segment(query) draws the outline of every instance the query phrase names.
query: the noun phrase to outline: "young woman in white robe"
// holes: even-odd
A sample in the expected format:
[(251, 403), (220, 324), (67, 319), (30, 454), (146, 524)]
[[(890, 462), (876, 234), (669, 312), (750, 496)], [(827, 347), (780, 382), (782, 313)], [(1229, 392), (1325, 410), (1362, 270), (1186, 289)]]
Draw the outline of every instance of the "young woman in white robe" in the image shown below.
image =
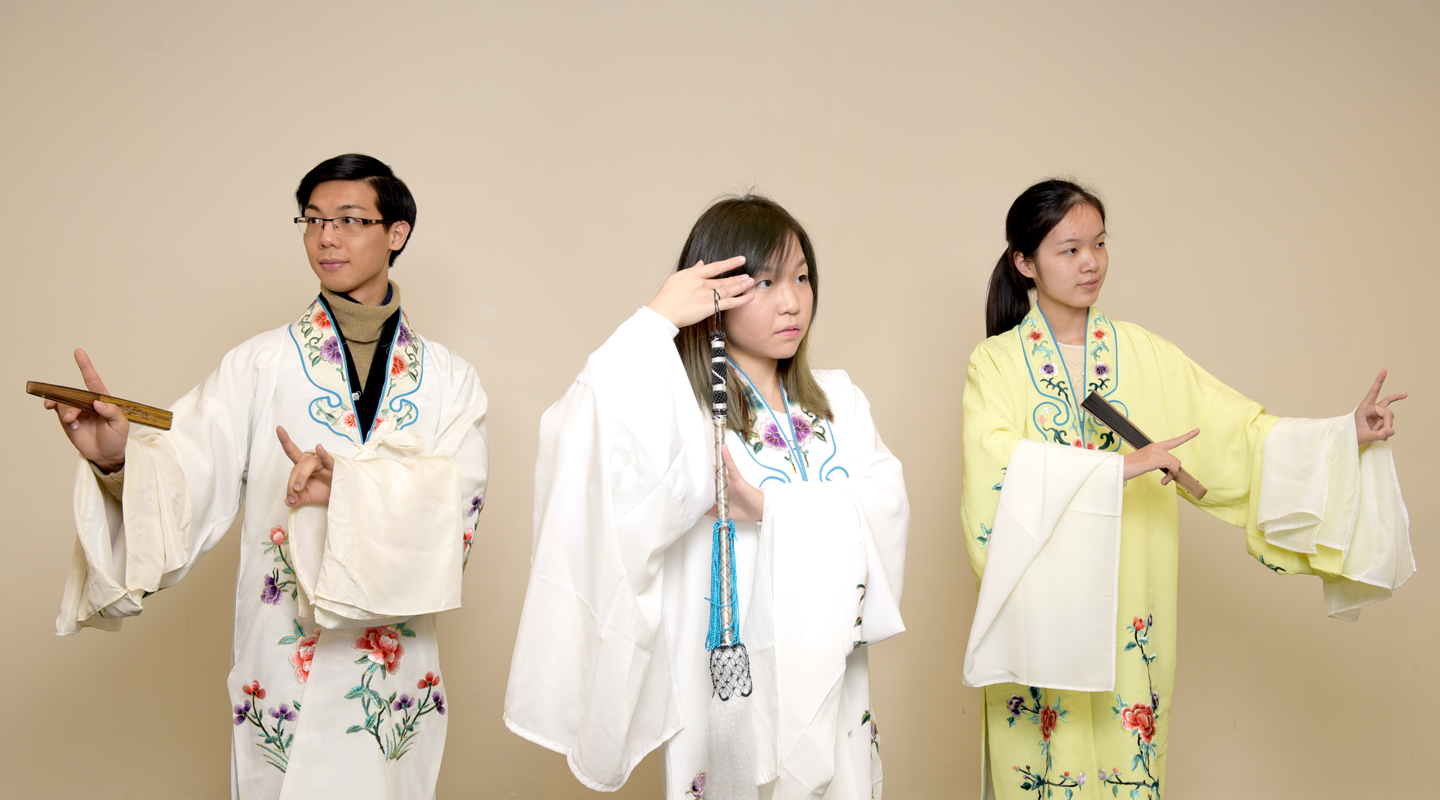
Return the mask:
[(696, 222), (674, 273), (653, 300), (634, 314), (592, 355), (568, 392), (542, 418), (536, 481), (536, 521), (531, 573), (506, 697), (506, 722), (517, 734), (566, 755), (579, 781), (601, 792), (618, 789), (645, 754), (660, 747), (665, 799), (706, 797), (707, 712), (712, 691), (707, 648), (715, 483), (708, 334), (718, 299), (728, 339), (730, 416), (725, 458), (736, 530), (740, 636), (748, 649), (755, 688), (748, 705), (756, 742), (754, 774), (760, 797), (844, 800), (882, 796), (878, 732), (868, 690), (868, 647), (903, 630), (899, 610), (909, 512), (900, 464), (879, 440), (866, 398), (842, 370), (810, 370), (805, 345), (817, 299), (818, 277), (813, 249), (802, 227), (782, 208), (762, 197), (721, 200)]
[[(88, 626), (117, 631), (123, 618), (140, 614), (149, 595), (177, 584), (244, 511), (227, 706), (216, 708), (216, 724), (232, 726), (232, 796), (239, 798), (433, 798), (448, 720), (433, 615), (460, 605), (460, 578), (486, 488), (486, 396), (472, 367), (443, 346), (420, 337), (398, 305), (398, 289), (387, 279), (389, 262), (406, 241), (415, 206), (399, 222), (394, 195), (407, 190), (382, 163), (368, 157), (346, 156), (323, 163), (301, 183), (301, 213), (327, 218), (304, 239), (324, 290), (293, 323), (262, 333), (229, 352), (211, 376), (172, 406), (173, 426), (168, 431), (130, 426), (113, 405), (97, 402), (94, 409), (54, 408), (79, 453), (73, 509), (78, 538), (56, 628), (64, 636)], [(391, 290), (397, 304), (365, 390), (380, 392), (372, 424), (365, 424), (361, 387), (352, 385), (351, 347), (341, 333), (334, 305), (362, 301), (378, 306)], [(83, 351), (76, 356), (89, 389), (105, 394), (103, 384)], [(344, 214), (392, 220), (390, 225), (351, 225)], [(309, 455), (289, 441), (316, 443)], [(124, 474), (118, 492), (111, 476)]]

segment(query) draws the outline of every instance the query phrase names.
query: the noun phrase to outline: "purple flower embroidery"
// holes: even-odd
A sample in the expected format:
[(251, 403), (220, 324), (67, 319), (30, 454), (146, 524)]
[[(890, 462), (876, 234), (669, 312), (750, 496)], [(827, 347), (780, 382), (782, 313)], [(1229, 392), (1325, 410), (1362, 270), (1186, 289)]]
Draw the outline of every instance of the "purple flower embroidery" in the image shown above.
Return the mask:
[(1099, 779), (1103, 782), (1107, 781), (1108, 777), (1107, 773), (1105, 769), (1101, 768), (1098, 774)]
[(1083, 786), (1086, 782), (1086, 777), (1085, 773), (1081, 772), (1078, 776), (1077, 781), (1080, 786)]
[(1110, 369), (1108, 365), (1102, 362), (1097, 362), (1094, 369), (1095, 375), (1101, 378), (1108, 376)]
[(436, 692), (432, 697), (434, 705), (434, 710), (441, 715), (445, 714), (445, 700), (442, 694)]
[(1153, 614), (1151, 615), (1147, 615), (1147, 628), (1153, 627)]
[(788, 447), (786, 439), (773, 421), (765, 423), (762, 433), (762, 439), (765, 445), (776, 450), (784, 450)]
[(1057, 366), (1052, 362), (1044, 362), (1041, 367), (1042, 374), (1047, 377), (1052, 377), (1057, 374), (1058, 370)]
[(1017, 695), (1012, 695), (1007, 702), (1007, 709), (1012, 716), (1017, 716), (1020, 714), (1023, 704), (1023, 699)]
[(689, 791), (692, 796), (696, 798), (703, 798), (705, 792), (707, 781), (707, 776), (706, 772), (702, 770), (692, 780)]
[(332, 363), (339, 364), (342, 360), (340, 344), (337, 337), (331, 337), (325, 341), (321, 348), (321, 353), (323, 360)]
[(410, 346), (414, 341), (413, 336), (408, 326), (401, 322), (399, 332), (396, 339), (396, 345), (402, 348)]
[(282, 592), (276, 583), (276, 578), (272, 575), (267, 575), (264, 579), (264, 586), (262, 590), (261, 597), (262, 602), (269, 604), (279, 604)]
[(1159, 702), (1158, 693), (1152, 691), (1152, 709), (1158, 710)]
[(274, 718), (279, 720), (292, 721), (296, 720), (296, 715), (294, 711), (290, 709), (286, 704), (282, 703), (275, 709), (271, 709), (269, 713)]
[(790, 419), (793, 431), (795, 435), (798, 445), (802, 445), (809, 440), (812, 434), (812, 427), (809, 421), (798, 415), (792, 414)]
[(414, 699), (407, 694), (402, 694), (394, 703), (393, 707), (395, 711), (402, 711), (408, 709), (414, 705)]
[(246, 716), (251, 708), (251, 702), (247, 701), (241, 705), (234, 706), (234, 724), (238, 726), (242, 724), (246, 721)]
[(483, 509), (484, 503), (484, 495), (476, 495), (472, 500), (470, 504), (470, 508), (467, 516), (475, 516)]

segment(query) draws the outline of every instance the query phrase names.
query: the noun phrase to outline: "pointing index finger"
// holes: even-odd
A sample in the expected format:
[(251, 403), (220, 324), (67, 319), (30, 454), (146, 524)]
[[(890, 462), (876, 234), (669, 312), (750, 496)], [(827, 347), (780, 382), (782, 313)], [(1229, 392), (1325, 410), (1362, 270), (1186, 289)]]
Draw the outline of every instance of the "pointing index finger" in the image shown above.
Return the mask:
[(293, 463), (297, 464), (306, 456), (292, 441), (283, 427), (284, 426), (277, 426), (277, 436), (285, 453)]

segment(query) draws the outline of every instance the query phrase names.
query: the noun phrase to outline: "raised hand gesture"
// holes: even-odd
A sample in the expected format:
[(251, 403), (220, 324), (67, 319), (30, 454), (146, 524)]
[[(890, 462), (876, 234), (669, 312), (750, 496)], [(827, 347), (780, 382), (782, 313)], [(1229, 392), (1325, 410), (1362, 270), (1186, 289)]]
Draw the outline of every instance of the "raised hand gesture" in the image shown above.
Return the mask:
[(294, 464), (286, 486), (286, 505), (293, 507), (309, 504), (327, 504), (329, 499), (333, 475), (334, 459), (318, 442), (313, 453), (302, 452), (292, 441), (282, 426), (277, 426), (277, 436), (285, 453)]
[(745, 256), (738, 256), (726, 260), (707, 264), (698, 261), (693, 267), (677, 271), (668, 278), (658, 293), (647, 305), (680, 329), (713, 315), (716, 307), (716, 292), (719, 296), (719, 310), (726, 311), (754, 300), (754, 294), (743, 294), (754, 285), (754, 279), (745, 274), (723, 279), (716, 277), (745, 264)]
[[(78, 452), (106, 472), (113, 472), (124, 466), (125, 450), (129, 429), (129, 422), (115, 405), (96, 400), (91, 409), (77, 408), (46, 399), (44, 403), (45, 408), (55, 411), (65, 433)], [(87, 390), (95, 393), (108, 395), (109, 393), (86, 353), (81, 349), (76, 349), (74, 356)]]
[(1382, 368), (1372, 387), (1356, 410), (1355, 414), (1358, 444), (1364, 445), (1374, 441), (1384, 441), (1394, 435), (1394, 414), (1389, 408), (1390, 404), (1407, 398), (1408, 393), (1389, 395), (1382, 400), (1378, 399), (1388, 372)]

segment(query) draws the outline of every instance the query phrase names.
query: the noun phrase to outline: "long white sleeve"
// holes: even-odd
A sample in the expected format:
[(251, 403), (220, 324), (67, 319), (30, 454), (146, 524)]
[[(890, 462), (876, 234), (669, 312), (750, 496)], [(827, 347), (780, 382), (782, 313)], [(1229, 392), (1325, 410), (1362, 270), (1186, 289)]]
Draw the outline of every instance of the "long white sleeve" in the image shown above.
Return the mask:
[(1324, 592), (1328, 616), (1355, 622), (1363, 606), (1386, 599), (1416, 571), (1409, 538), (1409, 522), (1389, 442), (1372, 442), (1362, 450), (1357, 444), (1354, 414), (1328, 419), (1281, 419), (1266, 437), (1257, 525), (1268, 543), (1298, 553), (1314, 555), (1323, 547), (1344, 553), (1339, 580), (1325, 579)]
[[(1077, 691), (1112, 691), (1115, 683), (1116, 624), (1123, 489), (1123, 456), (1028, 440), (1019, 441), (1011, 457), (999, 501), (962, 675), (966, 686), (976, 687), (1006, 682)], [(1070, 643), (1063, 651), (1036, 645), (1060, 639)]]
[(249, 404), (254, 393), (253, 372), (233, 351), (206, 380), (171, 407), (174, 417), (170, 432), (134, 425), (126, 449), (126, 477), (121, 504), (104, 490), (86, 461), (79, 460), (74, 497), (74, 511), (78, 540), (55, 628), (60, 635), (74, 635), (82, 626), (116, 630), (122, 617), (140, 614), (143, 596), (175, 584), (225, 534), (238, 513), (243, 497), (249, 438)]
[(714, 500), (713, 476), (706, 449), (706, 426), (672, 342), (676, 329), (650, 309), (641, 308), (592, 356), (572, 387), (542, 418), (536, 473), (535, 537), (531, 572), (506, 695), (505, 721), (518, 735), (565, 754), (578, 780), (597, 791), (619, 789), (639, 760), (680, 728), (673, 669), (661, 619), (661, 570), (664, 550), (695, 523)]

